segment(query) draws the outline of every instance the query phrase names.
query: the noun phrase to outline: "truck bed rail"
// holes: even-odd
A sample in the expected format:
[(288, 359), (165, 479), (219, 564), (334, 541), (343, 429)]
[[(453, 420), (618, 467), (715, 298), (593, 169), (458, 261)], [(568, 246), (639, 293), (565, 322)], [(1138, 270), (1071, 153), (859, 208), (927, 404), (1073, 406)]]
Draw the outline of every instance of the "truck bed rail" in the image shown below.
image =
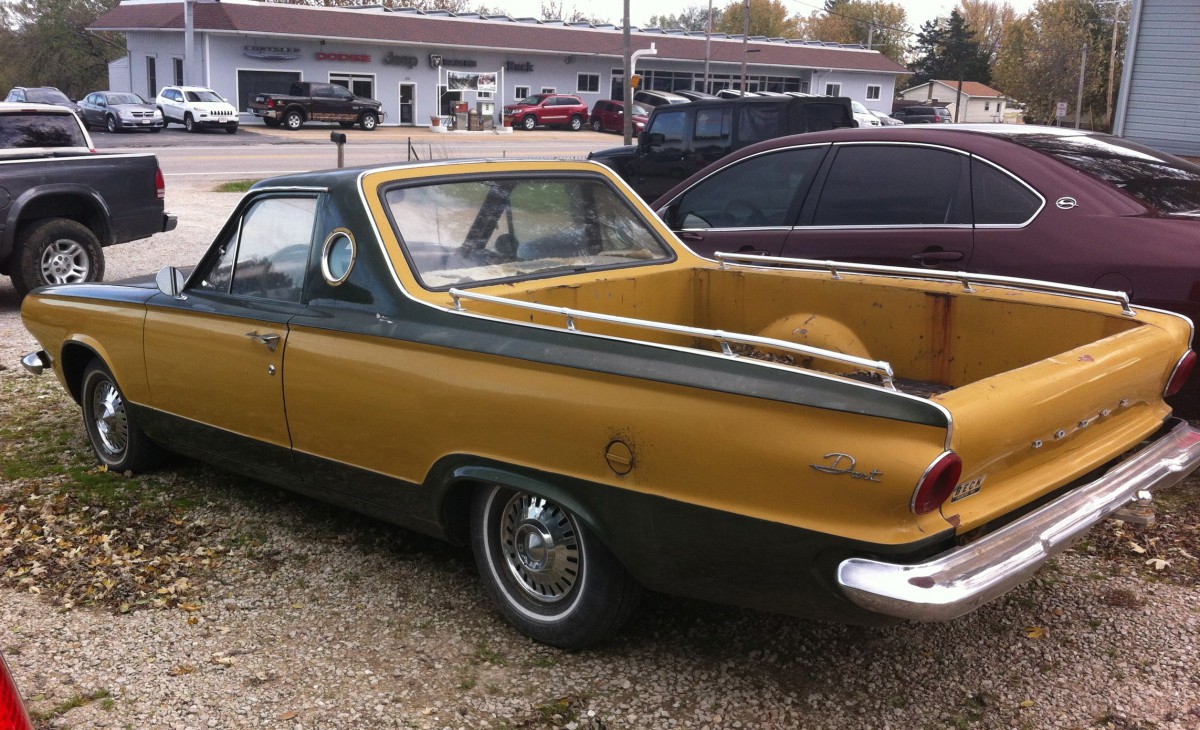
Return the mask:
[(972, 283), (983, 285), (1004, 287), (1065, 295), (1117, 304), (1125, 316), (1136, 316), (1136, 312), (1131, 308), (1128, 293), (1020, 278), (960, 271), (956, 272), (843, 262), (826, 260), (814, 260), (747, 254), (717, 252), (713, 255), (725, 269), (731, 264), (759, 265), (829, 271), (834, 279), (840, 279), (841, 272), (860, 274), (961, 282), (964, 292), (973, 293)]
[(888, 362), (863, 358), (839, 352), (761, 336), (632, 318), (521, 301), (453, 288), (448, 291), (453, 298), (455, 311), (466, 311), (462, 303), (463, 298), (562, 316), (566, 321), (565, 328), (571, 332), (580, 332), (576, 325), (577, 321), (594, 321), (684, 335), (716, 341), (725, 356), (735, 358), (743, 356), (732, 349), (731, 344), (771, 348), (790, 353), (851, 365), (879, 376), (883, 387), (896, 391), (892, 366)]

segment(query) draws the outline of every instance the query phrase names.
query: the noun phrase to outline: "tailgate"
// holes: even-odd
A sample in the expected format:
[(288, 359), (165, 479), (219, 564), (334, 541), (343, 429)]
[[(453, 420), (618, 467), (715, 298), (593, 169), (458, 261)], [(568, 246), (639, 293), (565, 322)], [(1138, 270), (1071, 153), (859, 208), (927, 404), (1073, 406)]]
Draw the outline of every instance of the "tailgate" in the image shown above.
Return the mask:
[(981, 526), (1066, 485), (1123, 454), (1159, 429), (1171, 410), (1162, 399), (1163, 390), (1180, 357), (1185, 353), (1191, 331), (1180, 317), (1166, 327), (1142, 325), (1034, 363), (980, 380), (933, 398), (950, 409), (954, 419), (952, 446), (965, 463), (957, 492), (942, 508), (943, 515), (962, 533)]

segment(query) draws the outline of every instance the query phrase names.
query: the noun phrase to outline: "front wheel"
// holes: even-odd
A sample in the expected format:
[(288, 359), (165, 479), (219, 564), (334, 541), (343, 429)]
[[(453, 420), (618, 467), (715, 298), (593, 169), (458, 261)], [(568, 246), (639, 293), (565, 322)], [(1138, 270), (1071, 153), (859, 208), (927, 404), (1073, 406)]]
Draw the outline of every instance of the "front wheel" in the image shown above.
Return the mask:
[(184, 122), (184, 127), (187, 132), (192, 133), (198, 131), (198, 126), (195, 122), (191, 114), (185, 115)]
[(235, 134), (238, 130), (238, 126), (236, 125), (225, 126), (225, 130), (227, 134)]
[(131, 417), (123, 393), (108, 368), (97, 358), (88, 363), (84, 373), (80, 392), (84, 423), (92, 448), (100, 462), (111, 471), (143, 471), (155, 465), (161, 457), (160, 449), (148, 439)]
[(492, 486), (477, 491), (472, 506), (472, 541), (476, 563), (489, 593), (505, 618), (521, 632), (541, 642), (566, 649), (579, 649), (603, 640), (621, 628), (636, 607), (641, 589), (613, 555), (570, 510), (537, 495)]
[(157, 107), (158, 110), (163, 119), (163, 127), (164, 129), (169, 125), (170, 121), (165, 114), (162, 107)]
[(365, 131), (374, 131), (377, 127), (378, 123), (378, 119), (376, 115), (372, 113), (364, 113), (361, 118), (359, 123), (361, 128)]
[(274, 128), (279, 127), (280, 123), (280, 119), (269, 117), (263, 117), (263, 121), (267, 127)]
[(532, 131), (537, 125), (537, 119), (534, 115), (529, 115), (524, 117), (522, 121), (522, 127), (528, 131)]
[(584, 125), (583, 118), (577, 115), (571, 118), (568, 126), (571, 131), (578, 131), (582, 129)]
[(100, 242), (90, 229), (76, 221), (63, 218), (50, 218), (24, 228), (17, 233), (16, 262), (9, 273), (14, 287), (22, 297), (34, 288), (52, 284), (71, 284), (101, 280), (105, 271)]
[(110, 133), (115, 133), (119, 130), (115, 119), (112, 115), (106, 116), (105, 125), (106, 130)]

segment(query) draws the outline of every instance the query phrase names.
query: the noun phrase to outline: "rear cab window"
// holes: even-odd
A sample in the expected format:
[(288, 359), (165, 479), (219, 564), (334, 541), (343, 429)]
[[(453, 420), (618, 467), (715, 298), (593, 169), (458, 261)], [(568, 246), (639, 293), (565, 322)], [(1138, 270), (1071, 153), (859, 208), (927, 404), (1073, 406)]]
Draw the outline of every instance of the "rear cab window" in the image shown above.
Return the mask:
[(74, 147), (88, 149), (89, 145), (75, 116), (70, 113), (60, 114), (37, 111), (0, 114), (0, 149), (14, 149)]

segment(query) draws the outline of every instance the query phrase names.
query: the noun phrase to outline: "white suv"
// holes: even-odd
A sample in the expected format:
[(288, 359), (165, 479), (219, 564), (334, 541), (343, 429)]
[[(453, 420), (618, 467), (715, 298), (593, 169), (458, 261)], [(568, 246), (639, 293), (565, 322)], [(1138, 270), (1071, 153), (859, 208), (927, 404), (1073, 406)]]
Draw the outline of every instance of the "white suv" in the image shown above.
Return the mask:
[(239, 121), (238, 111), (226, 100), (214, 91), (203, 87), (187, 86), (169, 86), (163, 88), (156, 98), (156, 104), (163, 116), (164, 127), (173, 122), (182, 124), (188, 132), (194, 132), (204, 127), (219, 127), (231, 134), (237, 132)]

